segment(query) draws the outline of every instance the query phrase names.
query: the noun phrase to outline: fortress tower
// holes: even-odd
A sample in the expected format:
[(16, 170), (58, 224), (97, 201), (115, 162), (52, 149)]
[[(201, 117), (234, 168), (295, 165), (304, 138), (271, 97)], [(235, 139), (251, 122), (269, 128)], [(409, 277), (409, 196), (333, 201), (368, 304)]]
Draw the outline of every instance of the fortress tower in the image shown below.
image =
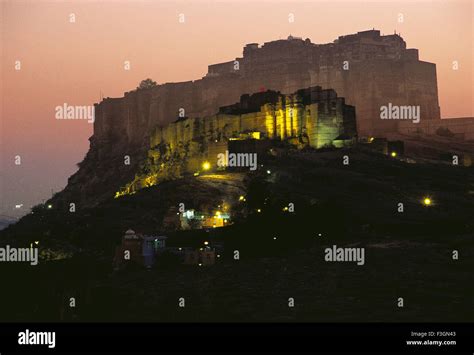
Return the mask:
[(287, 39), (268, 42), (261, 45), (254, 43), (246, 45), (243, 50), (243, 56), (230, 61), (209, 66), (207, 75), (196, 81), (163, 84), (151, 89), (132, 91), (117, 99), (106, 99), (96, 106), (96, 119), (94, 130), (94, 141), (113, 141), (122, 146), (130, 144), (136, 146), (147, 144), (150, 133), (156, 128), (174, 121), (180, 112), (185, 112), (186, 117), (194, 118), (208, 116), (216, 113), (220, 107), (237, 102), (242, 94), (257, 92), (268, 89), (290, 94), (300, 89), (318, 85), (325, 89), (334, 89), (339, 97), (345, 97), (347, 104), (355, 106), (359, 136), (383, 136), (396, 130), (398, 121), (380, 120), (380, 107), (391, 103), (395, 105), (420, 105), (421, 121), (439, 119), (440, 115), (435, 64), (418, 60), (418, 49), (407, 49), (405, 41), (397, 34), (382, 36), (377, 29), (339, 37), (333, 43), (319, 44), (291, 36)]

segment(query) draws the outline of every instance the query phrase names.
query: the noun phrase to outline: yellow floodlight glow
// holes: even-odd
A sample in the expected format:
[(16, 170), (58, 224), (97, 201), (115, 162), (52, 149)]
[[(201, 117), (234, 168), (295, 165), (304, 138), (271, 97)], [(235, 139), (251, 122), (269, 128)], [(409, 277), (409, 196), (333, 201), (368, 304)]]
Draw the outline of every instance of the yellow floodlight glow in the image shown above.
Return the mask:
[(242, 194), (239, 198), (239, 201), (245, 201), (245, 198)]
[(432, 202), (431, 198), (427, 197), (426, 196), (423, 200), (423, 204), (426, 206), (430, 206), (432, 203)]
[(398, 156), (397, 155), (397, 154), (394, 150), (392, 153), (391, 151), (391, 156), (394, 157)]
[(211, 164), (210, 163), (206, 161), (206, 163), (205, 161), (202, 165), (202, 169), (205, 170), (205, 171), (210, 169), (211, 168)]
[(257, 131), (253, 132), (252, 131), (251, 135), (253, 139), (255, 139), (260, 140), (261, 136), (261, 132)]

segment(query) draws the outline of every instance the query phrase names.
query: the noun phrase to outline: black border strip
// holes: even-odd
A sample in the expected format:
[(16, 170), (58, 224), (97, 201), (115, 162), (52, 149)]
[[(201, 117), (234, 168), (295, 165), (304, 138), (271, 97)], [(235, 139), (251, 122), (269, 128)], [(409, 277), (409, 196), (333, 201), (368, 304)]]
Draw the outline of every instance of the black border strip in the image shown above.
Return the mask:
[[(97, 352), (104, 353), (183, 352), (246, 352), (250, 351), (267, 352), (296, 352), (309, 351), (313, 353), (330, 352), (353, 353), (357, 352), (396, 353), (459, 353), (474, 354), (474, 323), (351, 323), (347, 324), (331, 323), (296, 323), (292, 324), (234, 323), (116, 323), (2, 323), (0, 327), (0, 354), (21, 353), (86, 353)], [(18, 345), (18, 333), (26, 330), (35, 331), (56, 331), (56, 347), (50, 350), (46, 345)], [(456, 340), (456, 345), (406, 345), (407, 340)], [(435, 336), (422, 338), (412, 336), (410, 332), (434, 332)], [(455, 336), (436, 336), (437, 332), (456, 332)]]

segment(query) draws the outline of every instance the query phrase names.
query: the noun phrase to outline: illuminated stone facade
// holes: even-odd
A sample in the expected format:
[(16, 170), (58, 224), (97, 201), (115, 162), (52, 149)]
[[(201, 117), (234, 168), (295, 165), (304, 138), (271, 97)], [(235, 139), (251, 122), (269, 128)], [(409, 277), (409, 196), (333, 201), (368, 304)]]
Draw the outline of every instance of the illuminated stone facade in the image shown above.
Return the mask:
[(137, 174), (134, 180), (116, 195), (131, 193), (139, 189), (157, 184), (160, 180), (177, 177), (184, 173), (194, 173), (200, 170), (203, 162), (208, 161), (211, 168), (215, 168), (218, 154), (224, 154), (229, 148), (229, 141), (245, 138), (261, 140), (286, 140), (292, 144), (301, 147), (307, 146), (317, 148), (336, 145), (340, 142), (350, 142), (356, 135), (355, 110), (353, 106), (346, 105), (344, 98), (338, 97), (334, 90), (323, 90), (319, 86), (300, 90), (293, 94), (286, 95), (273, 91), (269, 91), (248, 95), (243, 95), (238, 103), (220, 108), (218, 113), (207, 117), (180, 119), (164, 127), (156, 128), (150, 138), (150, 146), (147, 163), (143, 170)]

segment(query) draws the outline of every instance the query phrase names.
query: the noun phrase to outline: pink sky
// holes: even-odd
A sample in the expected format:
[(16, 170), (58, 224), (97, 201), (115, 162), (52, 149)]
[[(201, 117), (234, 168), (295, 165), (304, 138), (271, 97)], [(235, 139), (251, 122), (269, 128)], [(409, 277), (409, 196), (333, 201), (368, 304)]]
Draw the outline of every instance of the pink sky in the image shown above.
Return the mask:
[[(385, 34), (400, 33), (409, 47), (419, 48), (421, 60), (436, 63), (442, 117), (473, 116), (473, 49), (474, 35), (472, 23), (474, 15), (472, 1), (309, 1), (305, 2), (255, 1), (188, 1), (137, 1), (76, 1), (62, 2), (0, 1), (1, 45), (1, 125), (2, 181), (0, 214), (17, 215), (27, 212), (30, 207), (51, 196), (51, 189), (58, 191), (64, 187), (69, 176), (77, 169), (75, 164), (82, 160), (88, 148), (88, 139), (92, 134), (92, 125), (85, 121), (55, 120), (53, 108), (64, 103), (75, 105), (90, 105), (99, 101), (101, 91), (104, 96), (117, 97), (137, 86), (140, 80), (150, 77), (159, 83), (197, 79), (206, 74), (208, 64), (226, 61), (241, 55), (243, 45), (253, 42), (261, 43), (293, 35), (311, 39), (313, 43), (328, 43), (342, 35), (374, 28)], [(13, 165), (16, 154), (22, 156), (22, 166)], [(125, 71), (122, 65), (127, 60), (131, 62), (131, 71)], [(185, 24), (178, 23), (179, 13), (185, 14)], [(459, 61), (459, 71), (452, 70), (453, 60)], [(288, 13), (294, 13), (295, 23), (288, 23)], [(70, 13), (75, 13), (76, 23), (69, 23)], [(15, 70), (15, 60), (21, 60), (21, 70)], [(400, 12), (404, 17), (404, 23), (397, 22)], [(25, 204), (19, 211), (14, 209), (15, 204)]]

